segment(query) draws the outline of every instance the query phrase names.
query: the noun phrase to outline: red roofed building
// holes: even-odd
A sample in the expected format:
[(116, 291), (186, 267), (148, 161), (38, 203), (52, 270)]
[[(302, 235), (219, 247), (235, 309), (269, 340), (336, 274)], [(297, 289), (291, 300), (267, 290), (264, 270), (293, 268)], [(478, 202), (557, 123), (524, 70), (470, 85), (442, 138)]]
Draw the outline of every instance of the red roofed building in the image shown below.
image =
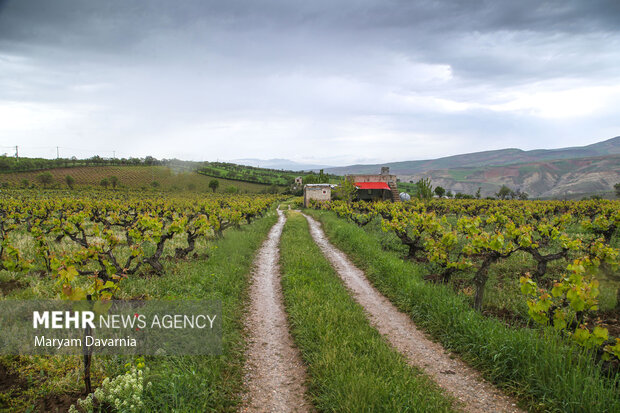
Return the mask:
[(381, 174), (377, 174), (373, 175), (369, 174), (347, 175), (346, 178), (354, 182), (357, 189), (357, 198), (360, 200), (392, 200), (394, 203), (400, 201), (400, 199), (397, 187), (397, 176), (389, 174), (389, 167), (381, 167)]
[(387, 183), (383, 182), (355, 182), (355, 186), (359, 189), (380, 189), (391, 190), (391, 189)]
[[(390, 175), (388, 167), (381, 167), (381, 174), (370, 175), (372, 174), (345, 175), (345, 178), (354, 184), (357, 189), (356, 194), (356, 200), (375, 201), (386, 201), (399, 202), (400, 198), (397, 186), (397, 179), (396, 175)], [(325, 184), (306, 184), (303, 189), (304, 201), (304, 207), (308, 207), (313, 202), (322, 202), (329, 201), (332, 197), (332, 190), (337, 185)]]

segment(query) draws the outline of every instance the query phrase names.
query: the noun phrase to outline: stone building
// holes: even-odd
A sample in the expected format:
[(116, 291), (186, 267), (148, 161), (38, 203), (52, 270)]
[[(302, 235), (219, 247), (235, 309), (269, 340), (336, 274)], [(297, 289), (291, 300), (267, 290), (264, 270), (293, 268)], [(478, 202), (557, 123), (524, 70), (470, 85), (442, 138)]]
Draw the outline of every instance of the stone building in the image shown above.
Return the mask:
[(324, 183), (322, 184), (306, 184), (304, 187), (303, 198), (304, 196), (304, 207), (308, 207), (311, 200), (315, 200), (319, 202), (322, 202), (331, 200), (331, 196), (332, 186), (331, 184)]

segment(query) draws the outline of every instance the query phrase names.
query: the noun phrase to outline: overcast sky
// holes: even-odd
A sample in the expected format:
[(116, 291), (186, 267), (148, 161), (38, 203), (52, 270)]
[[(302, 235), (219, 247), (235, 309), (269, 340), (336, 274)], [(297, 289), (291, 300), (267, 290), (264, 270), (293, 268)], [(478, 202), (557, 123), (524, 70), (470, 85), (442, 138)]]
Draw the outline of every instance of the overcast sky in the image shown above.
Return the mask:
[(13, 155), (17, 144), (21, 155), (55, 157), (57, 145), (61, 156), (141, 156), (203, 160), (227, 160), (243, 158), (281, 158), (332, 165), (421, 159), (510, 147), (529, 149), (585, 145), (620, 135), (620, 1), (466, 0), (457, 1), (319, 0), (220, 0), (0, 0), (0, 151)]

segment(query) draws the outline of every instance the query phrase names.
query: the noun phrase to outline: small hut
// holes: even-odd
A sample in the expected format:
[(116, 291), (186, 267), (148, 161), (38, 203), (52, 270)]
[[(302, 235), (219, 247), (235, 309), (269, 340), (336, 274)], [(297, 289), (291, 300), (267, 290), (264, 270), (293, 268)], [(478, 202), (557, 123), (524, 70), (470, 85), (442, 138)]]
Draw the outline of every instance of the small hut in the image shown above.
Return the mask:
[(319, 202), (331, 201), (331, 191), (333, 185), (325, 183), (320, 184), (306, 184), (304, 187), (304, 194), (303, 192), (304, 200), (304, 207), (308, 207), (311, 200), (315, 200)]

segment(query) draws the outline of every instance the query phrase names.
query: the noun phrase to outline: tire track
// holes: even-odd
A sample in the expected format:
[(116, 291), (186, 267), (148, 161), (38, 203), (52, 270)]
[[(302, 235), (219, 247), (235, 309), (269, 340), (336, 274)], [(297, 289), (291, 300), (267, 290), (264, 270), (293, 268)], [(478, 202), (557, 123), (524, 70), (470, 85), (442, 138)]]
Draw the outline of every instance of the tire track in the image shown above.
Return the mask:
[(363, 272), (359, 269), (339, 250), (330, 243), (316, 220), (304, 214), (309, 223), (311, 235), (325, 256), (336, 270), (359, 304), (364, 307), (371, 323), (407, 360), (409, 364), (423, 370), (437, 382), (439, 386), (460, 401), (462, 410), (468, 412), (523, 412), (516, 406), (516, 402), (504, 394), (494, 386), (483, 379), (479, 373), (458, 359), (454, 359), (441, 345), (430, 340), (415, 325), (408, 315), (401, 312), (370, 283)]
[(246, 354), (246, 372), (245, 381), (248, 391), (244, 396), (244, 401), (241, 411), (248, 412), (305, 412), (312, 411), (311, 404), (306, 400), (304, 383), (306, 376), (305, 367), (289, 333), (288, 324), (284, 308), (280, 281), (278, 245), (286, 219), (282, 211), (278, 210), (279, 219), (269, 232), (268, 237), (261, 247), (255, 260), (250, 293), (251, 302), (246, 323), (246, 330), (249, 336), (248, 350)]

